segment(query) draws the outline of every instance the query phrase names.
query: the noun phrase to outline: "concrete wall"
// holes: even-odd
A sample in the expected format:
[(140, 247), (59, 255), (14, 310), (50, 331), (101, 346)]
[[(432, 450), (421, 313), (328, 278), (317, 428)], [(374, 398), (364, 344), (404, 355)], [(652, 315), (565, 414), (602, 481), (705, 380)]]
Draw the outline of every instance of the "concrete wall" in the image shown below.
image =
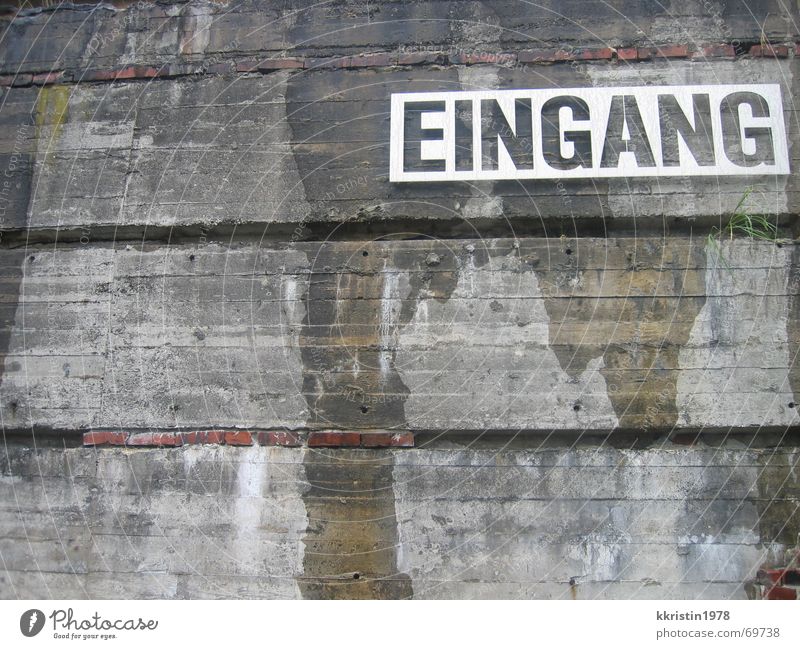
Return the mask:
[[(272, 3), (253, 0), (73, 7), (5, 15), (0, 57), (0, 411), (5, 443), (0, 458), (0, 597), (447, 597), (700, 598), (757, 597), (757, 570), (786, 564), (798, 550), (799, 313), (798, 177), (504, 182), (397, 185), (388, 182), (388, 94), (401, 91), (767, 82), (781, 84), (792, 169), (798, 165), (798, 34), (791, 7), (779, 2), (554, 3), (534, 9), (511, 2)], [(752, 184), (745, 208), (780, 223), (782, 243), (707, 239), (731, 214)]]
[(392, 451), (201, 446), (144, 450), (9, 447), (2, 479), (2, 592), (5, 597), (169, 597), (674, 598), (743, 598), (758, 566), (784, 560), (784, 549), (795, 541), (797, 514), (780, 525), (780, 513), (797, 506), (796, 451), (753, 449), (754, 435), (736, 444), (681, 446), (663, 441), (646, 448), (616, 448), (601, 439), (551, 442), (532, 449), (506, 448), (507, 438), (485, 449), (466, 442)]

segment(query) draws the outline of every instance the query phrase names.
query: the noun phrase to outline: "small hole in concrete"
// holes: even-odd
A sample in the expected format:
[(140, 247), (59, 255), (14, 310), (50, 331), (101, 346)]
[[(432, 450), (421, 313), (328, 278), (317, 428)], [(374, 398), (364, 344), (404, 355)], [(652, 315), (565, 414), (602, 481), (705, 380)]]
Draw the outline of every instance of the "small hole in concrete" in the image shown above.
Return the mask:
[(790, 402), (788, 405), (788, 407), (792, 409), (796, 408), (797, 404), (794, 402)]
[(366, 257), (369, 255), (369, 252), (365, 250), (363, 252), (362, 250), (362, 254), (365, 258)]
[(195, 260), (195, 256), (194, 254), (190, 254), (189, 256), (189, 260), (193, 262)]
[(565, 251), (565, 254), (570, 255), (572, 254), (572, 250), (571, 248), (567, 248)]
[(581, 405), (579, 404), (574, 404), (573, 409), (576, 413), (577, 412), (581, 410)]
[(32, 254), (29, 258), (30, 263), (35, 261), (35, 256), (33, 255)]
[(364, 405), (360, 406), (360, 411), (364, 414), (368, 413), (369, 411), (369, 407)]
[(356, 571), (353, 575), (353, 579), (356, 580), (360, 579), (360, 574), (357, 572)]

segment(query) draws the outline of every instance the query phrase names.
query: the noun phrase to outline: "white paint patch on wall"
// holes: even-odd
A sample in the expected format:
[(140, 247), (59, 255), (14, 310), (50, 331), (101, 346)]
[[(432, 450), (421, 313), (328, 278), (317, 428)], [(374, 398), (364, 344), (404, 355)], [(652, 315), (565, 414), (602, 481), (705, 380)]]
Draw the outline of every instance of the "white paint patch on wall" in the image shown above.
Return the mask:
[[(268, 447), (255, 446), (238, 450), (233, 459), (236, 463), (238, 491), (232, 513), (235, 530), (229, 552), (231, 559), (235, 561), (237, 571), (244, 575), (263, 576), (272, 598), (300, 598), (300, 592), (295, 577), (303, 572), (303, 545), (300, 540), (308, 525), (306, 511), (300, 493), (303, 480), (295, 480), (298, 470), (302, 472), (302, 465), (292, 461), (286, 468), (273, 456), (281, 451)], [(286, 483), (293, 480), (298, 490), (289, 497), (275, 497), (275, 483)]]
[[(408, 292), (408, 283), (406, 274), (384, 266), (383, 282), (380, 306), (379, 325), (379, 366), (381, 387), (386, 385), (391, 371), (392, 351), (396, 347), (397, 327), (402, 307), (401, 289), (406, 296)], [(401, 287), (401, 274), (403, 281)]]
[(744, 240), (722, 241), (719, 249), (707, 245), (706, 302), (696, 319), (687, 344), (680, 350), (676, 403), (679, 412), (678, 425), (711, 427), (784, 426), (800, 423), (797, 410), (787, 407), (793, 398), (788, 372), (791, 363), (788, 340), (789, 292), (788, 279), (792, 253), (786, 248)]

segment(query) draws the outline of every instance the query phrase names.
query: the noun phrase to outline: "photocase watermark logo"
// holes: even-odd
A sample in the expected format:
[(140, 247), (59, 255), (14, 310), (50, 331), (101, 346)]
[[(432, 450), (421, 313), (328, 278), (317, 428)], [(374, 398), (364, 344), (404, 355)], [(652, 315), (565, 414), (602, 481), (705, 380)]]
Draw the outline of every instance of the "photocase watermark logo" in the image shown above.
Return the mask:
[(27, 637), (34, 637), (43, 629), (45, 622), (45, 616), (43, 612), (37, 609), (30, 609), (22, 614), (20, 621), (20, 629), (23, 635)]
[(160, 625), (158, 620), (138, 618), (105, 618), (98, 611), (89, 617), (76, 616), (72, 608), (66, 609), (55, 609), (48, 615), (38, 609), (31, 609), (23, 613), (20, 618), (20, 632), (27, 637), (37, 636), (44, 628), (48, 619), (52, 622), (53, 639), (70, 640), (107, 640), (121, 637), (119, 632), (138, 631), (154, 631)]

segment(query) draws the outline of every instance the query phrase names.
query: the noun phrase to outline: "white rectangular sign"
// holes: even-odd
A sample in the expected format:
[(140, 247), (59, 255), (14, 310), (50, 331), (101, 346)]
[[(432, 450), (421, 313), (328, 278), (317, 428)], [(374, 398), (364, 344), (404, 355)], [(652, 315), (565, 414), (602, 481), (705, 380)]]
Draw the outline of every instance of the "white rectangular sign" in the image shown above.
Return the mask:
[(736, 85), (666, 86), (402, 93), (391, 97), (390, 182), (433, 182), (450, 181), (740, 175), (789, 175), (789, 162), (780, 86), (776, 84)]

